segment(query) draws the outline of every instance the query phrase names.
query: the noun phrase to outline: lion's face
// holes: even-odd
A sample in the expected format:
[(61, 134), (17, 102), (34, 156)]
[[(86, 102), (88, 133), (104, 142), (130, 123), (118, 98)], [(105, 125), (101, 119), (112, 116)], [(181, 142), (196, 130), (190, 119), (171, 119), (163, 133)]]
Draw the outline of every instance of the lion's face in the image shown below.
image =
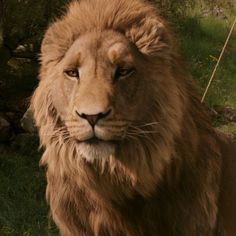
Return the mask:
[[(150, 155), (150, 148), (156, 153), (156, 144), (160, 147), (171, 146), (175, 136), (179, 135), (183, 114), (183, 94), (186, 90), (181, 88), (182, 80), (175, 62), (175, 48), (164, 22), (157, 15), (151, 6), (144, 7), (144, 2), (138, 1), (130, 5), (130, 2), (117, 0), (121, 14), (114, 13), (112, 5), (108, 4), (104, 16), (100, 3), (95, 8), (91, 3), (88, 8), (87, 1), (73, 1), (66, 15), (61, 19), (52, 24), (47, 31), (42, 42), (41, 51), (40, 83), (34, 94), (31, 104), (36, 123), (39, 128), (41, 144), (48, 150), (54, 150), (54, 145), (59, 151), (67, 149), (71, 157), (75, 156), (84, 157), (88, 160), (100, 159), (112, 156), (118, 158), (124, 156), (123, 151), (128, 147), (133, 154), (133, 146), (143, 148), (135, 157), (138, 163), (142, 151)], [(164, 160), (169, 160), (169, 153), (160, 153)]]
[[(96, 156), (100, 156), (100, 152), (104, 157), (104, 152), (108, 155), (114, 154), (116, 143), (122, 140), (129, 135), (129, 125), (137, 121), (142, 121), (145, 116), (145, 101), (147, 98), (144, 93), (145, 89), (144, 69), (142, 65), (143, 58), (136, 48), (123, 36), (111, 31), (100, 33), (89, 33), (78, 38), (72, 45), (66, 53), (63, 59), (54, 68), (55, 72), (53, 80), (52, 95), (53, 103), (57, 111), (69, 132), (69, 135), (78, 141), (82, 155), (88, 158)], [(142, 111), (140, 113), (140, 107), (142, 107)]]

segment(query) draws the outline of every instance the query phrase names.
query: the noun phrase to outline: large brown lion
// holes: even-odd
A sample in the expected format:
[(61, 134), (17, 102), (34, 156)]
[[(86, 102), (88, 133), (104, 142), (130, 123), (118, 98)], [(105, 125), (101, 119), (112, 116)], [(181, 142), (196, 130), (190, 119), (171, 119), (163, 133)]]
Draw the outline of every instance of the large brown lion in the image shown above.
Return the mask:
[(45, 35), (42, 45), (40, 83), (33, 96), (31, 105), (39, 131), (41, 143), (45, 150), (41, 163), (47, 167), (47, 200), (50, 206), (52, 216), (62, 235), (67, 236), (205, 236), (225, 235), (232, 236), (236, 235), (236, 179), (235, 172), (236, 168), (235, 153), (232, 140), (211, 127), (208, 116), (200, 102), (191, 79), (185, 70), (177, 51), (173, 37), (165, 22), (160, 18), (154, 6), (144, 0), (81, 0), (71, 2), (65, 15), (50, 26)]

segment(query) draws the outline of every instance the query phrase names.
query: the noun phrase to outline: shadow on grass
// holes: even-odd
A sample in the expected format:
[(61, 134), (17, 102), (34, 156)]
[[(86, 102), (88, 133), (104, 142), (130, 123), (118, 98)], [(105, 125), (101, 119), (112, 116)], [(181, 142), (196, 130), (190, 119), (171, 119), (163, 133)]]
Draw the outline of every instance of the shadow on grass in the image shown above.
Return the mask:
[(45, 201), (44, 190), (45, 192), (45, 184), (44, 171), (40, 169), (38, 164), (39, 160), (39, 155), (22, 155), (11, 153), (7, 153), (3, 154), (0, 154), (0, 227), (0, 236), (15, 235), (33, 236), (46, 235), (58, 235), (54, 225), (50, 230), (48, 226), (48, 208)]

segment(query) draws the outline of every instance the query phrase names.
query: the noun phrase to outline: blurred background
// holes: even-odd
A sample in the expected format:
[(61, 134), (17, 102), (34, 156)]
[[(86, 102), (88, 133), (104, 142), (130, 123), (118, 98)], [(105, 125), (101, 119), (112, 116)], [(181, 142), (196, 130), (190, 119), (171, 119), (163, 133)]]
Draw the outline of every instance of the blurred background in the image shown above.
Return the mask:
[[(0, 236), (13, 235), (58, 235), (56, 228), (48, 221), (48, 208), (45, 202), (45, 183), (44, 172), (39, 166), (40, 152), (38, 148), (38, 139), (30, 118), (30, 114), (26, 112), (32, 92), (38, 83), (37, 76), (39, 66), (38, 58), (41, 41), (48, 24), (64, 12), (64, 6), (70, 0), (0, 0)], [(229, 31), (236, 16), (236, 0), (152, 0), (158, 7), (162, 16), (168, 20), (176, 35), (182, 55), (189, 71), (195, 80), (200, 95), (202, 95), (216, 63)], [(236, 138), (236, 28), (232, 35), (216, 74), (215, 78), (207, 96), (205, 102), (212, 117), (213, 125)]]

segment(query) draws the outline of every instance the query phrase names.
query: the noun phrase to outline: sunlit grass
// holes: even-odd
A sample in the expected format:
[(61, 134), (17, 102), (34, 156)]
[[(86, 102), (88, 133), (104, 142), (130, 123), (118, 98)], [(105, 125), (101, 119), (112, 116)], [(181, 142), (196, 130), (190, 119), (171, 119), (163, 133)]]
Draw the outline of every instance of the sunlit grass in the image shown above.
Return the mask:
[(225, 133), (232, 135), (234, 137), (236, 137), (236, 123), (234, 122), (232, 123), (231, 123), (224, 125), (218, 127), (218, 129)]
[[(206, 87), (209, 79), (214, 68), (231, 26), (234, 18), (230, 16), (228, 21), (211, 17), (206, 17), (202, 18), (197, 16), (193, 17), (192, 16), (184, 19), (179, 25), (178, 29), (183, 57), (187, 63), (188, 67), (198, 86), (200, 94), (203, 94), (204, 90)], [(221, 62), (218, 68), (213, 82), (208, 94), (207, 93), (206, 102), (211, 106), (219, 105), (236, 108), (236, 38), (235, 29), (233, 33)]]

